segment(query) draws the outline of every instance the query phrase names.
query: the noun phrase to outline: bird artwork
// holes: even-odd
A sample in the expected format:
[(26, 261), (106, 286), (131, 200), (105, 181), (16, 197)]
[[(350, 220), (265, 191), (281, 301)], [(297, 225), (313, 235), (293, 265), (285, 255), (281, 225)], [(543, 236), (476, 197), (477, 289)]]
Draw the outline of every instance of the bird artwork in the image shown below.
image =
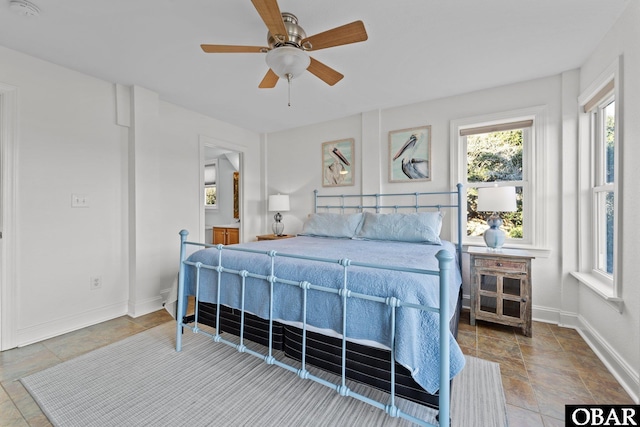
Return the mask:
[(349, 159), (352, 155), (353, 147), (351, 141), (347, 141), (339, 143), (329, 144), (323, 147), (324, 158), (323, 167), (323, 186), (330, 186), (351, 185), (353, 181), (350, 173), (352, 165)]
[(427, 159), (415, 157), (417, 149), (423, 142), (425, 138), (425, 132), (413, 132), (402, 146), (397, 152), (393, 158), (393, 162), (400, 160), (401, 162), (401, 171), (410, 179), (429, 179), (429, 160)]
[(335, 185), (339, 185), (343, 183), (345, 179), (345, 176), (348, 172), (346, 166), (350, 166), (350, 163), (338, 148), (334, 147), (328, 154), (335, 160), (325, 168), (325, 178), (329, 184)]

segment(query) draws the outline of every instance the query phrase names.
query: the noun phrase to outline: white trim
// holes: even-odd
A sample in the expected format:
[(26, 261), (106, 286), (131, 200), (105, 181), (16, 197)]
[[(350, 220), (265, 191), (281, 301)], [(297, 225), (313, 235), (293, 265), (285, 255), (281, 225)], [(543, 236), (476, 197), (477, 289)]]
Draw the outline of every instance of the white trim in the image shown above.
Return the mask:
[[(571, 274), (578, 279), (579, 284), (584, 285), (619, 311), (622, 310), (623, 302), (621, 298), (623, 278), (621, 264), (623, 227), (622, 212), (622, 184), (620, 178), (623, 174), (621, 158), (623, 158), (622, 127), (623, 108), (622, 89), (622, 56), (618, 56), (578, 97), (579, 117), (579, 133), (578, 154), (579, 158), (578, 201), (579, 210), (578, 221), (579, 232), (578, 249), (578, 271)], [(591, 273), (596, 266), (595, 254), (596, 250), (596, 243), (594, 239), (597, 233), (596, 226), (593, 216), (595, 203), (594, 190), (596, 179), (594, 167), (596, 155), (592, 137), (596, 130), (592, 117), (593, 111), (584, 112), (583, 106), (604, 87), (612, 81), (614, 81), (614, 96), (601, 99), (601, 101), (615, 99), (615, 151), (614, 230), (615, 243), (613, 264), (614, 268), (612, 285), (607, 286), (606, 281), (599, 280)]]
[[(621, 69), (622, 56), (619, 56), (584, 90), (578, 97), (578, 106), (582, 108), (585, 104), (603, 88), (613, 79), (616, 83), (614, 87), (617, 87), (617, 78), (620, 67)], [(584, 112), (580, 114), (589, 114)]]
[(127, 300), (116, 303), (52, 320), (48, 320), (39, 324), (20, 329), (18, 333), (17, 345), (21, 347), (84, 328), (95, 325), (99, 323), (117, 318), (127, 314)]
[(568, 328), (575, 329), (585, 342), (602, 362), (630, 396), (636, 404), (640, 403), (640, 396), (636, 393), (640, 388), (640, 380), (638, 372), (634, 367), (628, 364), (587, 321), (585, 318), (579, 315), (545, 307), (532, 306), (533, 321), (555, 324), (559, 326)]
[(579, 281), (579, 283), (583, 285), (592, 291), (597, 295), (603, 299), (613, 308), (618, 312), (622, 314), (624, 303), (623, 299), (612, 294), (612, 287), (602, 280), (597, 277), (597, 275), (587, 273), (571, 272), (570, 274)]
[(640, 396), (637, 394), (640, 389), (640, 376), (637, 370), (632, 366), (627, 363), (587, 321), (584, 317), (580, 316), (578, 318), (581, 325), (577, 330), (580, 335), (630, 396), (636, 404), (640, 404)]
[(0, 83), (0, 156), (2, 175), (0, 179), (2, 186), (0, 192), (2, 199), (2, 210), (0, 214), (2, 237), (0, 241), (1, 248), (0, 275), (0, 351), (15, 347), (17, 343), (17, 318), (16, 307), (18, 307), (17, 247), (17, 238), (16, 234), (17, 226), (17, 175), (15, 170), (17, 166), (17, 142), (18, 96), (16, 87)]
[(247, 147), (243, 145), (222, 140), (204, 135), (199, 135), (199, 186), (198, 188), (200, 212), (199, 229), (198, 239), (203, 239), (205, 235), (205, 210), (204, 199), (202, 191), (204, 187), (204, 166), (208, 159), (205, 158), (205, 147), (220, 148), (228, 149), (240, 153), (240, 159), (239, 201), (239, 213), (240, 217), (239, 230), (239, 240), (243, 243), (244, 227), (244, 221), (242, 221), (243, 215), (245, 211), (244, 206), (244, 186), (245, 180), (242, 176), (244, 170), (244, 159), (247, 151)]
[(127, 307), (128, 310), (126, 314), (133, 318), (136, 318), (153, 312), (159, 310), (163, 308), (165, 302), (162, 294), (145, 299), (142, 301), (137, 301), (133, 303), (129, 300)]
[[(450, 182), (466, 182), (466, 177), (462, 176), (462, 172), (466, 170), (466, 155), (462, 157), (460, 142), (460, 130), (481, 125), (489, 125), (506, 122), (533, 119), (534, 123), (531, 129), (531, 143), (527, 149), (527, 154), (530, 158), (530, 165), (529, 176), (523, 176), (530, 194), (528, 198), (529, 206), (525, 204), (523, 214), (532, 219), (530, 228), (531, 240), (522, 244), (507, 242), (504, 247), (516, 247), (543, 251), (547, 251), (548, 243), (546, 198), (538, 196), (546, 194), (547, 188), (546, 175), (542, 169), (547, 163), (547, 106), (543, 105), (526, 108), (457, 119), (450, 121), (450, 142), (451, 152)], [(463, 230), (463, 244), (472, 246), (480, 244), (482, 239), (466, 238), (466, 230)], [(455, 218), (450, 218), (452, 229), (456, 229)], [(466, 200), (466, 184), (463, 188), (463, 199)]]

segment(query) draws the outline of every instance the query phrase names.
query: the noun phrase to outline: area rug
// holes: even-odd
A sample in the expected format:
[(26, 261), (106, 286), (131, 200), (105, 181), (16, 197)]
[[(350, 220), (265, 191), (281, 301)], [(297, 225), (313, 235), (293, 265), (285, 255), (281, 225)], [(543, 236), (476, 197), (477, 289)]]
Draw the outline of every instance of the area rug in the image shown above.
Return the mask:
[[(21, 381), (53, 425), (62, 427), (73, 426), (293, 426), (410, 426), (410, 421), (391, 417), (382, 411), (355, 399), (342, 397), (334, 390), (311, 381), (302, 380), (295, 374), (222, 344), (214, 342), (206, 336), (185, 331), (182, 352), (175, 352), (175, 324), (170, 322), (21, 379)], [(452, 426), (468, 427), (477, 426), (506, 426), (506, 406), (498, 364), (467, 356), (466, 368), (453, 380), (451, 407)], [(436, 423), (432, 409), (398, 398), (396, 404), (404, 411), (432, 423)], [(356, 392), (379, 398), (381, 392), (356, 383), (348, 383)]]

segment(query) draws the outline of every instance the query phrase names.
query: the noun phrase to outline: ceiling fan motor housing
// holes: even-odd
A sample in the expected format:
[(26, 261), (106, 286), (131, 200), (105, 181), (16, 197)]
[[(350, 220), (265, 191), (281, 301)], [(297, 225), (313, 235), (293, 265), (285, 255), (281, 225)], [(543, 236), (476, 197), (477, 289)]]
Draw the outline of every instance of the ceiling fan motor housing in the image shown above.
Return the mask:
[(289, 40), (282, 40), (278, 39), (268, 32), (267, 38), (268, 44), (271, 49), (285, 45), (292, 46), (299, 48), (301, 47), (301, 41), (306, 38), (306, 34), (302, 27), (298, 25), (298, 20), (296, 16), (290, 13), (284, 12), (283, 11), (282, 16), (285, 27), (287, 31)]

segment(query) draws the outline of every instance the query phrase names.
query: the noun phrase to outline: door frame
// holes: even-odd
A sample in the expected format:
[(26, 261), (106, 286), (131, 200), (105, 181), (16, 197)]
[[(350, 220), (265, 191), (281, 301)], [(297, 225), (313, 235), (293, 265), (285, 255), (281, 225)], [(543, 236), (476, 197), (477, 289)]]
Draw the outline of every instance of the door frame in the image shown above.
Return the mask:
[(19, 305), (17, 279), (17, 239), (16, 230), (17, 180), (16, 176), (17, 154), (17, 88), (0, 82), (0, 195), (1, 199), (0, 220), (0, 231), (3, 235), (0, 239), (0, 352), (17, 346), (17, 314)]
[(204, 239), (205, 233), (205, 212), (204, 199), (202, 196), (202, 190), (204, 187), (204, 165), (207, 160), (205, 157), (205, 148), (222, 148), (240, 153), (239, 160), (239, 196), (239, 238), (241, 243), (243, 241), (244, 229), (243, 223), (244, 211), (244, 181), (243, 177), (244, 165), (244, 159), (247, 147), (243, 145), (234, 143), (203, 135), (199, 135), (199, 188), (198, 188), (200, 204), (199, 231), (198, 237)]

